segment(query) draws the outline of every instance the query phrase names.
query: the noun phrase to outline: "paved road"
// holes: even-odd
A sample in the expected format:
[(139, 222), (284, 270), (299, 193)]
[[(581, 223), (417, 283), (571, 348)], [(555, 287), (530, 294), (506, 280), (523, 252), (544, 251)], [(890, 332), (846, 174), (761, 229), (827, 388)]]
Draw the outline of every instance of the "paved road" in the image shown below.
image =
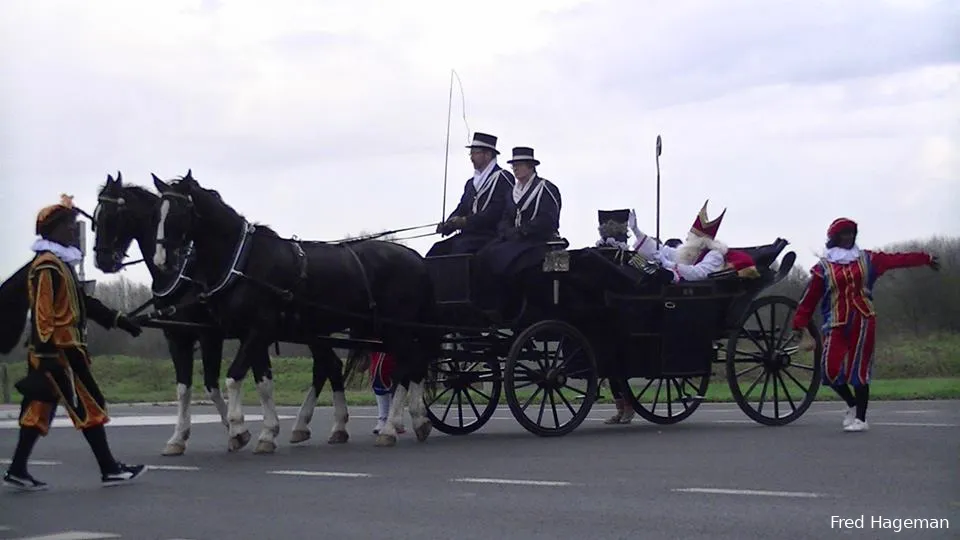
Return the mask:
[[(0, 539), (94, 540), (101, 538), (167, 540), (327, 538), (588, 539), (822, 539), (833, 538), (960, 538), (960, 476), (958, 472), (960, 401), (873, 403), (870, 409), (871, 432), (856, 434), (842, 433), (837, 403), (816, 403), (802, 420), (782, 429), (754, 425), (733, 405), (706, 405), (681, 425), (662, 427), (638, 421), (632, 426), (604, 426), (598, 421), (609, 414), (609, 406), (594, 408), (592, 419), (571, 435), (555, 439), (538, 438), (521, 429), (504, 408), (482, 431), (462, 438), (435, 433), (422, 445), (406, 434), (392, 450), (372, 447), (373, 409), (352, 408), (350, 443), (339, 447), (325, 444), (331, 410), (320, 408), (314, 418), (315, 439), (297, 447), (286, 443), (292, 419), (282, 419), (281, 446), (273, 456), (253, 456), (252, 445), (239, 454), (226, 454), (224, 429), (216, 423), (195, 423), (186, 456), (171, 458), (158, 455), (172, 429), (174, 409), (167, 407), (114, 407), (116, 419), (108, 434), (119, 458), (155, 466), (138, 485), (101, 489), (94, 461), (81, 436), (68, 427), (57, 428), (37, 449), (33, 473), (52, 484), (51, 491), (38, 493), (0, 493)], [(871, 528), (871, 518), (947, 518), (951, 529), (930, 530)], [(0, 455), (10, 457), (15, 441), (15, 420), (0, 420)], [(863, 530), (831, 529), (831, 516), (865, 519)], [(210, 407), (194, 407), (205, 419), (213, 419)], [(292, 417), (296, 410), (284, 407), (281, 413)]]

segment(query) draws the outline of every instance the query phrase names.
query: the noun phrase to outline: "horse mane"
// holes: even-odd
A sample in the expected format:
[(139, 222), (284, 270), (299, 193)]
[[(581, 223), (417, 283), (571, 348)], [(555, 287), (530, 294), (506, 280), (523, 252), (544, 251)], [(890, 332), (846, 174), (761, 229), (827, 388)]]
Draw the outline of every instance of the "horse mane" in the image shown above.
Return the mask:
[(212, 199), (211, 207), (216, 208), (217, 215), (211, 216), (216, 220), (224, 219), (246, 221), (256, 226), (259, 232), (271, 237), (280, 238), (279, 234), (268, 225), (261, 222), (249, 220), (225, 201), (217, 190), (202, 186), (194, 180), (190, 190)]

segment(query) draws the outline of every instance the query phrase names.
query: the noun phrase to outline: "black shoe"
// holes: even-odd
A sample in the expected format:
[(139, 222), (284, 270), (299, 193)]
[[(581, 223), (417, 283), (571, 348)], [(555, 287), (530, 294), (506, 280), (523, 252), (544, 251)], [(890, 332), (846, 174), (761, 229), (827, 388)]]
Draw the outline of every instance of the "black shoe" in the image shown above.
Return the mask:
[(102, 475), (102, 481), (104, 486), (110, 486), (124, 484), (137, 478), (143, 475), (147, 470), (145, 465), (127, 465), (117, 462), (117, 471)]
[(24, 491), (37, 491), (46, 490), (49, 485), (34, 478), (29, 474), (13, 474), (8, 471), (3, 478), (3, 484), (10, 487)]

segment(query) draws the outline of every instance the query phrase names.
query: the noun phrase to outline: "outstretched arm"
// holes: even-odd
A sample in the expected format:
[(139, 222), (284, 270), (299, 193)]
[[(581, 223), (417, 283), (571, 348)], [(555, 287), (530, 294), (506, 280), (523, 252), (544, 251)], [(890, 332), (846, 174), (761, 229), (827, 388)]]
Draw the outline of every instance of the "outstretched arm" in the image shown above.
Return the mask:
[(83, 292), (83, 296), (89, 319), (95, 322), (106, 329), (111, 329), (117, 325), (117, 321), (120, 316), (120, 312), (116, 310), (109, 308), (98, 299)]
[(793, 330), (805, 329), (812, 317), (817, 304), (823, 296), (825, 289), (825, 281), (823, 273), (819, 266), (815, 266), (811, 271), (811, 278), (805, 291), (801, 299), (793, 320)]
[(888, 271), (896, 269), (918, 267), (931, 265), (933, 261), (933, 257), (925, 253), (919, 252), (897, 253), (887, 253), (876, 251), (878, 252), (869, 252), (871, 263), (877, 275), (882, 275)]

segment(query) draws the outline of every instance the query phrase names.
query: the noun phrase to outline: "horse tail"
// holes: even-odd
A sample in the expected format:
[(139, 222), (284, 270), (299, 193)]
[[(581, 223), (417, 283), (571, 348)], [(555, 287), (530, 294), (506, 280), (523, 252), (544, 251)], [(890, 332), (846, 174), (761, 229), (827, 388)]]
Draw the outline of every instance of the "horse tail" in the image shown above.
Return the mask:
[(425, 274), (423, 288), (424, 292), (423, 299), (419, 312), (419, 322), (424, 325), (419, 337), (425, 370), (425, 377), (423, 383), (425, 391), (434, 392), (436, 385), (435, 374), (431, 367), (443, 354), (443, 340), (444, 332), (441, 328), (441, 323), (439, 315), (439, 305), (436, 299), (435, 285), (429, 274)]
[(27, 263), (0, 285), (0, 354), (9, 354), (19, 342), (27, 323), (27, 318), (29, 309), (28, 282), (30, 263)]

